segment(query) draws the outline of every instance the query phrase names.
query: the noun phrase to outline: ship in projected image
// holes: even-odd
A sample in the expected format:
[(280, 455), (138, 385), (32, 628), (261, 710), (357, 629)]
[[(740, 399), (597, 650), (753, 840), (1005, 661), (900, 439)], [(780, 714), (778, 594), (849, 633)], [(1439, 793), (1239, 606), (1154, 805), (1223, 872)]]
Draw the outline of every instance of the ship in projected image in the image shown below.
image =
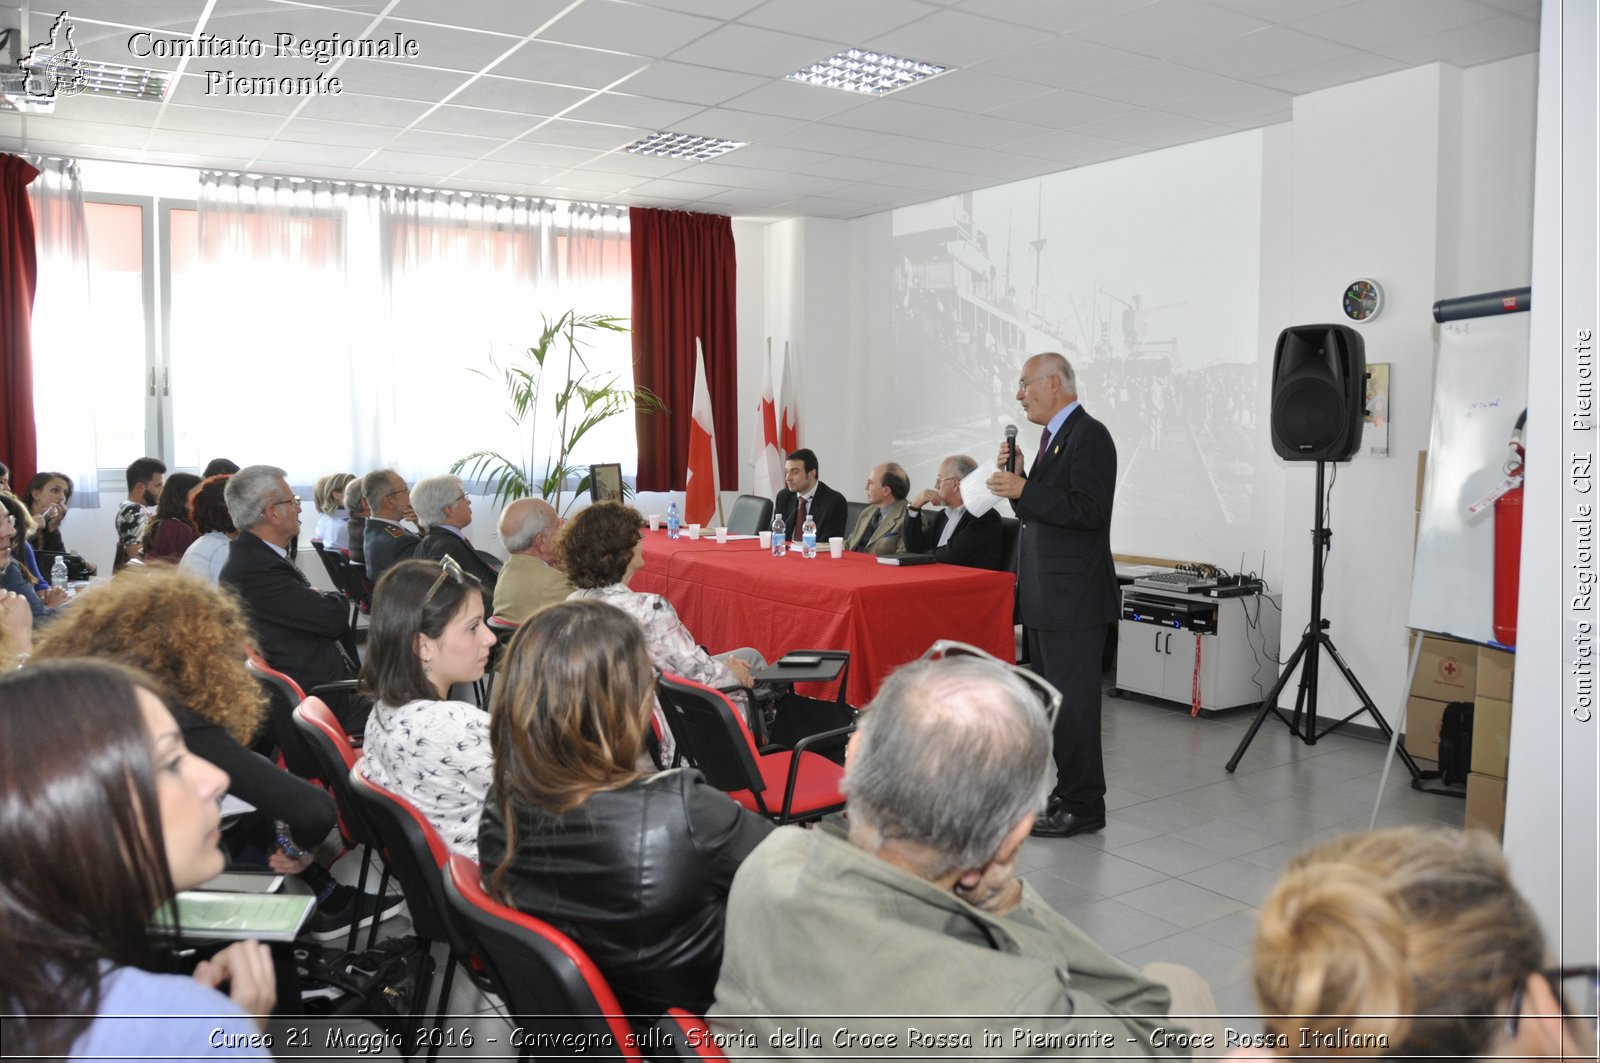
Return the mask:
[[(1069, 250), (1039, 233), (1025, 243), (1017, 233), (997, 242), (975, 223), (973, 194), (969, 193), (894, 212), (895, 295), (894, 330), (899, 394), (912, 399), (913, 412), (902, 415), (895, 443), (903, 452), (937, 454), (971, 448), (973, 439), (998, 438), (1005, 424), (1017, 422), (1016, 373), (1030, 354), (1058, 350), (1072, 362), (1087, 404), (1109, 427), (1120, 448), (1119, 511), (1130, 518), (1169, 521), (1175, 518), (1237, 523), (1249, 519), (1254, 477), (1252, 434), (1261, 430), (1254, 411), (1256, 367), (1253, 361), (1199, 363), (1196, 353), (1184, 351), (1176, 326), (1184, 301), (1159, 302), (1103, 285), (1079, 294), (1050, 291), (1051, 257)], [(1177, 500), (1165, 486), (1173, 482), (1206, 486)]]

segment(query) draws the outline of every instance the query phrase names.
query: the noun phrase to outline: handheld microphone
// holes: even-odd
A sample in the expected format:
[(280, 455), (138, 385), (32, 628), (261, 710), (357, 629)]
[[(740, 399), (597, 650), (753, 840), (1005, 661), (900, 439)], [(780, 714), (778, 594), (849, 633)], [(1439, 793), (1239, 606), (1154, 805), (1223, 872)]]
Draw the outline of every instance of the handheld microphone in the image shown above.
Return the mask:
[(1017, 425), (1008, 423), (1004, 432), (1007, 443), (1007, 456), (1005, 470), (1009, 473), (1015, 473)]

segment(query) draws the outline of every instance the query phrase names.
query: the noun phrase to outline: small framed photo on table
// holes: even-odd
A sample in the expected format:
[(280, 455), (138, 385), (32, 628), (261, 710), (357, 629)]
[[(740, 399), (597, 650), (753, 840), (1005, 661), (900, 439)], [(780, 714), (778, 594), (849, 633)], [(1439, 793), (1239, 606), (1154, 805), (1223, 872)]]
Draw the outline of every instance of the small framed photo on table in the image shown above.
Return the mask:
[(589, 465), (590, 493), (592, 502), (613, 501), (622, 501), (624, 497), (621, 467), (619, 463)]

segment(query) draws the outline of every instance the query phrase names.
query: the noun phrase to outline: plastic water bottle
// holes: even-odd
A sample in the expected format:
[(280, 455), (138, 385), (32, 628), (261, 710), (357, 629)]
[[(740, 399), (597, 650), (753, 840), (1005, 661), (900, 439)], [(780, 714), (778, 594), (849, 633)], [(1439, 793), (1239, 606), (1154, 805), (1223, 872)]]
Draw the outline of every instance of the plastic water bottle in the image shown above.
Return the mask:
[(787, 533), (785, 524), (781, 514), (775, 514), (771, 526), (772, 538), (771, 549), (774, 557), (784, 557), (787, 551)]
[(802, 536), (803, 556), (807, 558), (815, 558), (817, 551), (817, 527), (813, 518), (808, 514), (802, 528)]
[(674, 500), (669, 502), (666, 520), (668, 537), (672, 540), (680, 539), (680, 518), (677, 504)]
[(58, 555), (52, 567), (50, 581), (52, 588), (63, 591), (68, 591), (68, 569), (63, 556)]

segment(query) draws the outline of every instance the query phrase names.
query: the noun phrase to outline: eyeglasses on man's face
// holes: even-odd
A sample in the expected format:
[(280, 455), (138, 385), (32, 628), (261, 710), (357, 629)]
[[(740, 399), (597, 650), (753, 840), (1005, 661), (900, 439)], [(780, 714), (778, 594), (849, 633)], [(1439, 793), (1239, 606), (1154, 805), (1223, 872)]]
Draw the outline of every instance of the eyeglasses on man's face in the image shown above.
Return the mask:
[(302, 503), (302, 499), (297, 496), (290, 496), (289, 498), (283, 499), (269, 504), (268, 509), (292, 504), (298, 508)]
[(1031, 671), (1018, 665), (1004, 661), (985, 651), (969, 644), (953, 640), (938, 640), (922, 656), (922, 660), (935, 660), (958, 657), (971, 657), (989, 661), (1008, 669), (1027, 684), (1039, 699), (1052, 730), (1062, 702), (1062, 696), (1056, 688), (1042, 677)]

